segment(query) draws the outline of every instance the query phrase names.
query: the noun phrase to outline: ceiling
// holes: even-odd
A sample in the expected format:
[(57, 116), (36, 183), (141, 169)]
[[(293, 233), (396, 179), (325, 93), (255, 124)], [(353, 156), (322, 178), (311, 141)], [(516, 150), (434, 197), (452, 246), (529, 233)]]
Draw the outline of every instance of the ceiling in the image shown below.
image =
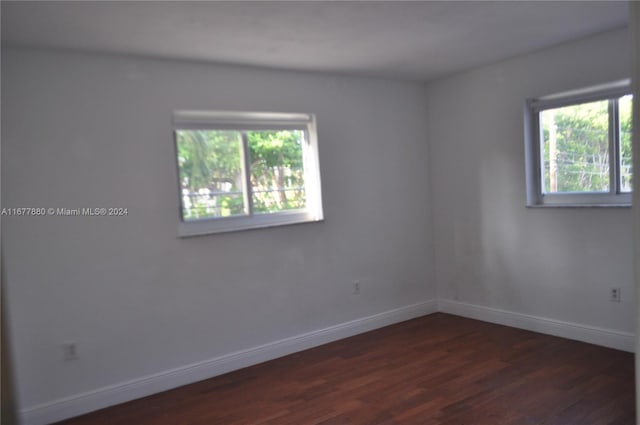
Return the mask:
[(124, 1), (77, 2), (47, 1), (42, 2), (2, 1), (0, 5), (2, 18), (2, 45), (51, 47), (247, 65), (276, 68), (354, 74), (418, 80), (428, 80), (600, 32), (622, 27), (627, 24), (627, 3), (622, 1), (506, 2), (475, 1), (469, 2), (381, 2), (282, 2), (270, 1), (250, 2)]

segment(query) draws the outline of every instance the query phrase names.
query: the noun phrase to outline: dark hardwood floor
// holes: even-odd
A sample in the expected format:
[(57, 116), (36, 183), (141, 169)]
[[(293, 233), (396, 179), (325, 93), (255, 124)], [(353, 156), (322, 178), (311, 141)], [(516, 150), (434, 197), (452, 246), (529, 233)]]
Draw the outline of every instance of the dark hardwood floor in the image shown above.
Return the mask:
[(67, 425), (98, 425), (261, 424), (294, 425), (317, 424), (401, 424), (494, 425), (505, 424), (585, 425), (590, 424), (631, 425), (635, 423), (633, 354), (554, 337), (439, 313), (373, 331), (180, 388), (99, 411), (63, 422)]

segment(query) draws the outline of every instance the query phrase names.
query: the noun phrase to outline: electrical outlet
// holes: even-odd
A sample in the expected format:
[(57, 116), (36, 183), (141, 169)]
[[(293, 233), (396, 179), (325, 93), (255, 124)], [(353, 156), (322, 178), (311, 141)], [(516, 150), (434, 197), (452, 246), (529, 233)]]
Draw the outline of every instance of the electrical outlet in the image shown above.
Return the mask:
[(70, 361), (75, 360), (78, 358), (77, 347), (76, 342), (66, 342), (64, 343), (63, 344), (63, 357), (64, 361)]
[(616, 287), (612, 287), (610, 290), (610, 300), (614, 302), (620, 302), (621, 300), (621, 289)]
[(357, 294), (356, 295), (360, 294), (360, 281), (358, 280), (354, 280), (353, 283), (353, 294)]

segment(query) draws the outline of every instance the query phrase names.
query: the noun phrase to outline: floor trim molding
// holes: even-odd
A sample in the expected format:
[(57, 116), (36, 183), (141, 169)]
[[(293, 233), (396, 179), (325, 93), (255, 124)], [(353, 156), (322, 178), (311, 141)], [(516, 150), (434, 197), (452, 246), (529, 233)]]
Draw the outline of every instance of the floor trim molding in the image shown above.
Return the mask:
[(568, 322), (488, 307), (451, 300), (439, 299), (438, 304), (438, 311), (479, 320), (513, 327), (561, 337), (590, 343), (630, 352), (635, 352), (635, 335), (631, 333)]
[(46, 403), (20, 410), (22, 423), (26, 425), (44, 425), (114, 405), (206, 379), (317, 346), (379, 328), (436, 312), (438, 307), (436, 299), (398, 308), (281, 340), (166, 371)]

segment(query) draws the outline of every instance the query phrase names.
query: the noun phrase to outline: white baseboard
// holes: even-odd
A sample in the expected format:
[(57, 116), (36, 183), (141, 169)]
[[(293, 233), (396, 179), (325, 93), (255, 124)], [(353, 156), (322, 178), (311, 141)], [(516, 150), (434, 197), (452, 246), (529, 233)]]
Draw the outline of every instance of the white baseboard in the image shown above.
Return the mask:
[(508, 326), (590, 343), (631, 352), (635, 352), (635, 335), (631, 333), (567, 322), (488, 307), (449, 300), (439, 299), (438, 304), (438, 310), (442, 312)]
[(25, 425), (44, 425), (114, 405), (206, 379), (317, 346), (389, 325), (436, 312), (437, 308), (437, 300), (430, 300), (343, 323), (226, 355), (106, 387), (39, 405), (21, 409), (21, 423)]

